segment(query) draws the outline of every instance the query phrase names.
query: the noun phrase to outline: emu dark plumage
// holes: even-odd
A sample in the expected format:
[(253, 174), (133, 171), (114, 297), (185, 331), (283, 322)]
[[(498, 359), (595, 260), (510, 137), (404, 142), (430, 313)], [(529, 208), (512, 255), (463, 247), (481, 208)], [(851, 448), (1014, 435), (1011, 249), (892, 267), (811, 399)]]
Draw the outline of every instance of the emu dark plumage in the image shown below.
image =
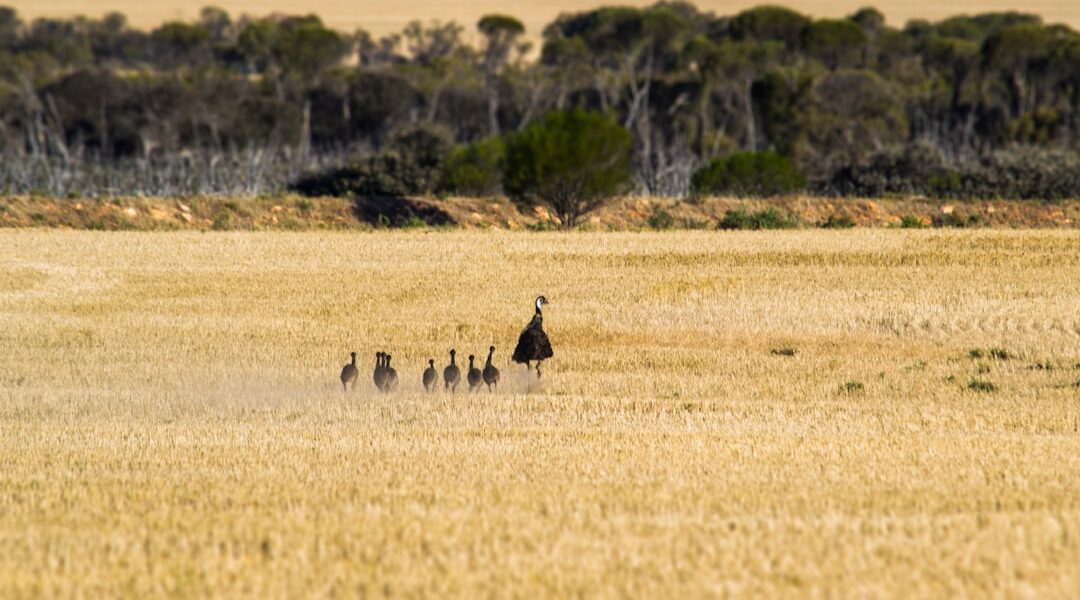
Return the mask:
[(398, 384), (398, 375), (395, 369), (391, 365), (391, 355), (385, 353), (384, 358), (385, 380), (383, 390), (385, 392), (390, 392), (395, 390)]
[(358, 377), (358, 370), (356, 360), (357, 355), (356, 352), (350, 352), (351, 362), (343, 367), (340, 377), (344, 390), (347, 391), (350, 386), (355, 387), (355, 383)]
[(467, 380), (469, 387), (469, 391), (472, 392), (476, 391), (483, 382), (482, 374), (480, 369), (476, 368), (474, 364), (475, 360), (475, 355), (469, 355), (469, 368), (467, 374)]
[(535, 302), (535, 313), (533, 318), (521, 333), (512, 357), (515, 362), (525, 364), (530, 369), (530, 362), (536, 361), (537, 378), (541, 377), (540, 366), (542, 361), (552, 357), (553, 353), (549, 339), (543, 329), (542, 306), (548, 302), (544, 296), (539, 296)]
[(484, 383), (488, 386), (489, 392), (492, 391), (493, 384), (497, 389), (497, 385), (500, 375), (499, 371), (493, 364), (493, 354), (495, 350), (494, 346), (489, 347), (489, 354), (484, 368), (482, 374)]
[(424, 388), (428, 392), (432, 392), (435, 390), (437, 381), (437, 373), (435, 368), (433, 359), (429, 359), (429, 365), (423, 373), (422, 380)]
[(460, 381), (460, 370), (456, 365), (456, 350), (452, 349), (450, 351), (450, 364), (444, 370), (443, 376), (444, 384), (444, 390), (453, 392), (456, 391), (456, 387)]
[(386, 371), (383, 362), (383, 358), (386, 354), (382, 352), (376, 352), (377, 361), (373, 376), (373, 381), (377, 389), (382, 390), (384, 389), (386, 378)]

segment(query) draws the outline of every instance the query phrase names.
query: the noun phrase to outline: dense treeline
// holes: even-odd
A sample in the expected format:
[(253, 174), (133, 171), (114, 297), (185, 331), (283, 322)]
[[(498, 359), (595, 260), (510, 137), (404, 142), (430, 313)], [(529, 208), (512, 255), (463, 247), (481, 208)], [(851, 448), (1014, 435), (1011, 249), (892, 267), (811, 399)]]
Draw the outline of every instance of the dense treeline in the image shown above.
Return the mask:
[(709, 181), (725, 180), (730, 167), (714, 163), (737, 157), (739, 166), (759, 163), (746, 153), (788, 160), (798, 171), (789, 178), (826, 192), (986, 194), (985, 176), (1013, 164), (1020, 196), (1027, 180), (1053, 179), (1067, 196), (1080, 138), (1080, 34), (1032, 15), (1005, 13), (955, 17), (938, 23), (912, 21), (900, 29), (888, 26), (879, 12), (868, 7), (844, 19), (813, 19), (782, 7), (764, 6), (721, 17), (676, 1), (645, 8), (605, 8), (561, 16), (544, 30), (540, 48), (532, 48), (521, 23), (511, 16), (489, 15), (476, 24), (476, 46), (468, 45), (465, 27), (455, 23), (411, 23), (399, 34), (377, 39), (362, 31), (347, 33), (330, 30), (315, 16), (238, 17), (207, 7), (196, 22), (170, 22), (148, 32), (131, 28), (123, 17), (21, 20), (15, 11), (0, 7), (0, 191), (64, 193), (256, 193), (279, 189), (306, 169), (366, 156), (365, 168), (378, 169), (384, 160), (409, 161), (415, 157), (386, 151), (418, 130), (445, 152), (430, 160), (463, 162), (473, 171), (427, 176), (431, 188), (461, 177), (497, 188), (467, 157), (493, 161), (483, 145), (503, 134), (524, 130), (552, 110), (578, 108), (610, 113), (632, 136), (633, 185), (644, 194), (684, 195), (690, 191), (695, 171), (711, 166)]

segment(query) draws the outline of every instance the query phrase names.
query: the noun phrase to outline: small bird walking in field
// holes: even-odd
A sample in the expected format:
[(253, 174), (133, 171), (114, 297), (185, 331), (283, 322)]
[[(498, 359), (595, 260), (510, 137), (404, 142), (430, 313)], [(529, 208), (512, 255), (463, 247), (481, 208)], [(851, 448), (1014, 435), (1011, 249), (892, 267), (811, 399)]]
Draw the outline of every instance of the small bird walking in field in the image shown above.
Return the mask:
[(355, 389), (355, 384), (359, 373), (356, 362), (357, 352), (350, 352), (351, 362), (343, 367), (340, 375), (340, 379), (344, 389), (347, 392), (351, 385)]
[(423, 386), (428, 393), (435, 391), (437, 380), (437, 373), (435, 368), (433, 359), (429, 359), (428, 366), (423, 373), (422, 378)]
[(456, 387), (460, 381), (460, 370), (456, 364), (456, 350), (452, 349), (449, 351), (450, 356), (450, 364), (444, 370), (443, 376), (444, 384), (444, 390), (452, 392), (456, 392)]
[(515, 362), (525, 364), (528, 370), (531, 362), (535, 360), (537, 379), (541, 376), (540, 366), (542, 361), (552, 357), (553, 353), (549, 339), (543, 329), (542, 306), (548, 302), (545, 297), (541, 295), (535, 301), (535, 313), (533, 318), (521, 333), (512, 357)]
[(475, 355), (469, 355), (469, 368), (467, 374), (467, 380), (469, 387), (469, 391), (472, 392), (476, 391), (482, 383), (482, 374), (480, 370), (474, 366)]
[(495, 350), (494, 346), (489, 347), (489, 354), (484, 368), (482, 373), (484, 383), (488, 386), (489, 392), (493, 391), (492, 386), (497, 387), (500, 375), (499, 371), (493, 364), (493, 354)]
[(377, 389), (383, 390), (386, 379), (386, 373), (383, 361), (384, 353), (380, 351), (376, 353), (377, 362), (373, 374), (373, 381)]
[(398, 375), (396, 370), (391, 365), (391, 354), (385, 354), (384, 359), (385, 379), (383, 391), (388, 393), (394, 391), (398, 384)]

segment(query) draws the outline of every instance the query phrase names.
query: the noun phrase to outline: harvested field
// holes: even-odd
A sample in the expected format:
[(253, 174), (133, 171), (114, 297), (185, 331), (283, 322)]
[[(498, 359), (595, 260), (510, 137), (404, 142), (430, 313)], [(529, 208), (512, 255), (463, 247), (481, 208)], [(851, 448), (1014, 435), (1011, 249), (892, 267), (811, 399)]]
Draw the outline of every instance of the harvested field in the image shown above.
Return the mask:
[[(6, 229), (0, 240), (0, 597), (147, 596), (640, 596), (1076, 596), (1080, 588), (1080, 238), (1073, 230), (801, 230), (777, 232), (541, 233), (495, 231), (329, 232), (109, 232)], [(504, 383), (498, 394), (423, 394), (419, 374), (430, 356), (442, 371), (448, 348), (481, 356), (494, 343)], [(544, 323), (556, 351), (538, 385), (506, 360), (539, 292), (550, 300)], [(391, 350), (403, 384), (393, 395), (376, 394), (370, 383), (375, 351)], [(344, 395), (337, 376), (352, 349), (361, 353), (361, 383)]]

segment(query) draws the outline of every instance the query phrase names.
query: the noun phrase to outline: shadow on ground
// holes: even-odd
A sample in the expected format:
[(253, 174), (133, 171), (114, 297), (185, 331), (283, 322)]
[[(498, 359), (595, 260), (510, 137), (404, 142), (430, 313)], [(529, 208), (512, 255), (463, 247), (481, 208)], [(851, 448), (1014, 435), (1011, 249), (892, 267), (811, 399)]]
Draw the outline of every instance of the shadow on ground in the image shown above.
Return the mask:
[(431, 204), (416, 200), (400, 197), (357, 197), (353, 204), (353, 212), (358, 220), (376, 226), (399, 227), (423, 224), (433, 226), (457, 225), (457, 223), (449, 213)]

